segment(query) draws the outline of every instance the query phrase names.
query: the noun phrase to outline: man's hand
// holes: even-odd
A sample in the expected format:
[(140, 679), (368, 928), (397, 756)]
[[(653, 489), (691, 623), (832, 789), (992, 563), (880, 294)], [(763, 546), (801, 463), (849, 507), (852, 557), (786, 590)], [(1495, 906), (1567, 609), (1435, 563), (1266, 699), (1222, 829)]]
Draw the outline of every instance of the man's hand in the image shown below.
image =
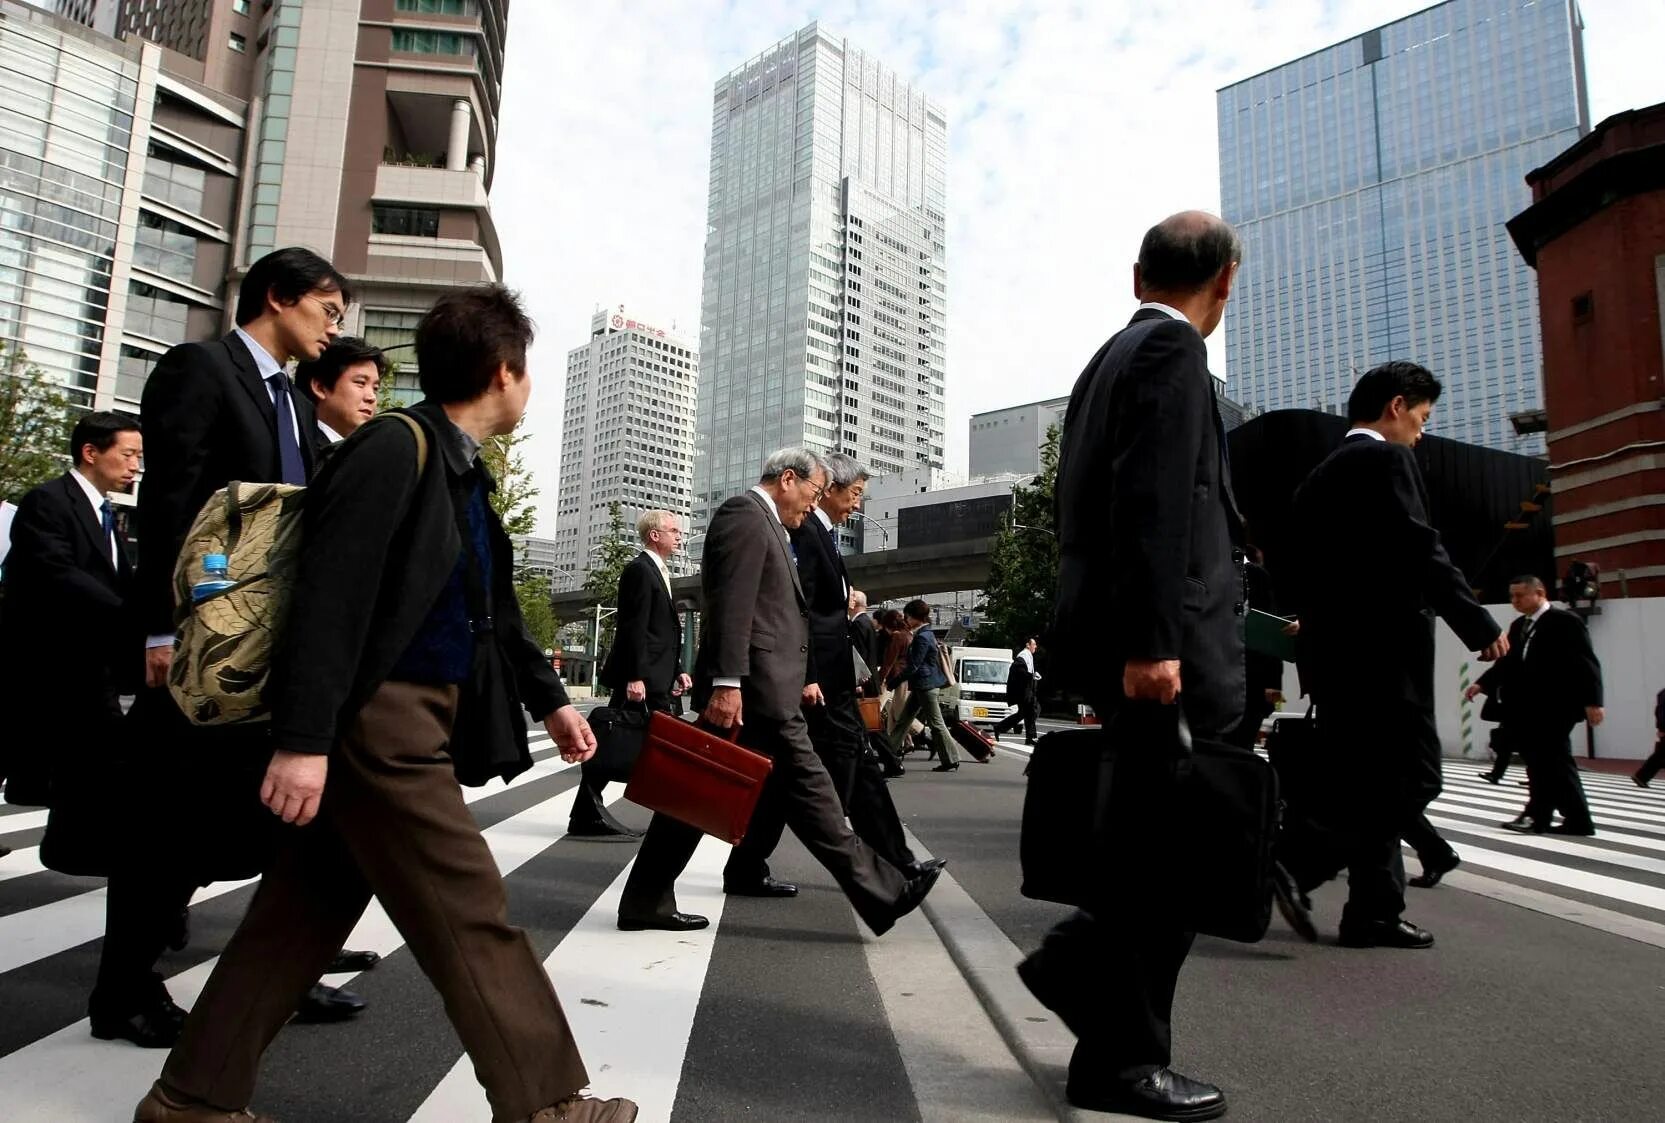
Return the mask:
[(1485, 692), (1479, 683), (1473, 683), (1464, 691), (1464, 700), (1472, 702), (1474, 698)]
[(1301, 629), (1301, 625), (1299, 619), (1292, 620), (1281, 629), (1282, 633), (1287, 636), (1298, 636)]
[(692, 679), (690, 675), (686, 673), (680, 673), (677, 678), (671, 689), (672, 696), (679, 696), (691, 690), (692, 684)]
[(646, 695), (645, 680), (633, 680), (626, 683), (626, 700), (633, 702), (645, 702)]
[(1588, 706), (1585, 709), (1586, 720), (1591, 728), (1601, 725), (1605, 717), (1605, 712), (1603, 707), (1599, 706)]
[(818, 683), (810, 683), (803, 688), (801, 700), (803, 706), (825, 705), (825, 699)]
[(280, 750), (274, 753), (260, 790), (260, 801), (285, 822), (304, 827), (315, 818), (319, 808), (327, 774), (328, 756), (323, 754), (300, 753)]
[(714, 728), (726, 730), (742, 725), (742, 711), (741, 692), (738, 687), (715, 687), (702, 715), (703, 719)]
[(1501, 635), (1478, 655), (1481, 662), (1494, 662), (1506, 656), (1509, 650), (1509, 642), (1506, 635)]
[(1181, 690), (1180, 660), (1150, 661), (1146, 660), (1128, 660), (1124, 668), (1123, 689), (1128, 698), (1136, 700), (1155, 701), (1165, 705), (1170, 704), (1175, 700)]
[(145, 683), (147, 687), (157, 688), (166, 686), (174, 652), (172, 645), (147, 648), (145, 654)]
[(573, 705), (569, 704), (558, 709), (544, 719), (545, 728), (554, 741), (563, 760), (569, 763), (583, 762), (593, 756), (597, 747), (593, 732), (584, 716)]

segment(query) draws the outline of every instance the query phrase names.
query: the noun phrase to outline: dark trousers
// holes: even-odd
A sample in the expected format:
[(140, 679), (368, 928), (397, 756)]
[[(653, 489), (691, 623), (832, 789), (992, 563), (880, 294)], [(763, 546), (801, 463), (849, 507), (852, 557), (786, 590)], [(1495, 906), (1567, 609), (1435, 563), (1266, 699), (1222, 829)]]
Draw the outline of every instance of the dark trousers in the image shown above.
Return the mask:
[(231, 1111), (246, 1106), (252, 1097), (261, 1055), (376, 895), (440, 996), (498, 1120), (522, 1119), (575, 1093), (589, 1082), (560, 1004), (529, 938), (507, 922), (505, 889), (498, 867), (464, 800), (445, 750), (456, 708), (457, 689), (392, 682), (383, 685), (358, 713), (332, 755), (320, 819), (308, 827), (290, 832), (189, 1017), (161, 1076), (164, 1085), (186, 1098)]
[(1525, 816), (1539, 826), (1548, 826), (1555, 812), (1560, 811), (1566, 825), (1577, 830), (1592, 826), (1592, 819), (1570, 741), (1570, 728), (1563, 726), (1546, 729), (1511, 731), (1528, 763), (1529, 795)]
[(1635, 775), (1644, 785), (1650, 783), (1655, 776), (1665, 767), (1665, 733), (1656, 742), (1654, 750), (1637, 771)]
[(1016, 728), (1020, 722), (1024, 725), (1026, 741), (1033, 743), (1037, 737), (1037, 724), (1036, 699), (1031, 696), (1017, 703), (1014, 711), (993, 727), (993, 732), (996, 736)]
[[(905, 834), (878, 760), (866, 751), (868, 739), (857, 709), (854, 693), (828, 697), (824, 705), (804, 708), (805, 721), (814, 750), (833, 782), (842, 809), (857, 837), (892, 865), (905, 866), (917, 860), (906, 842)], [(725, 868), (725, 882), (751, 884), (769, 875), (768, 859), (777, 847), (786, 824), (787, 803), (783, 784), (773, 783), (773, 777), (764, 790), (742, 841), (734, 850)]]
[[(609, 781), (595, 774), (590, 767), (591, 762), (586, 762), (581, 768), (581, 781), (576, 789), (569, 817), (569, 828), (604, 826), (620, 827), (618, 821), (607, 811), (602, 794)], [(675, 713), (672, 695), (667, 691), (647, 693), (645, 704), (650, 712)], [(622, 705), (623, 691), (622, 686), (616, 693)]]
[[(786, 825), (834, 877), (863, 921), (880, 934), (893, 925), (895, 908), (907, 882), (899, 870), (863, 843), (846, 824), (832, 779), (813, 748), (801, 714), (781, 723), (749, 716), (741, 727), (740, 744), (771, 757), (774, 764), (768, 783), (776, 786)], [(699, 830), (657, 812), (651, 821), (621, 896), (620, 915), (635, 917), (662, 916), (677, 911), (674, 884), (700, 841)]]
[(1515, 746), (1513, 740), (1501, 726), (1491, 733), (1489, 743), (1495, 758), (1493, 766), (1488, 773), (1495, 780), (1502, 781), (1515, 755)]

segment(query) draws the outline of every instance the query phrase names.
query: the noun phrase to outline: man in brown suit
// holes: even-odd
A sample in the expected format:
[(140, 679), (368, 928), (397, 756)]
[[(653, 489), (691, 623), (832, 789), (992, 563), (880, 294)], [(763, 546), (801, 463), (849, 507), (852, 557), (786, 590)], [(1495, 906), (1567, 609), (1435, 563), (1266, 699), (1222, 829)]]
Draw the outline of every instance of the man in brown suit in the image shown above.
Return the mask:
[[(809, 611), (788, 531), (801, 525), (827, 487), (827, 467), (817, 455), (800, 447), (780, 450), (766, 460), (758, 486), (721, 504), (706, 535), (702, 564), (704, 618), (695, 670), (695, 703), (706, 725), (722, 731), (740, 727), (739, 743), (771, 757), (775, 766), (769, 782), (783, 808), (787, 825), (836, 879), (862, 920), (878, 935), (920, 904), (940, 873), (937, 867), (910, 878), (863, 844), (847, 826), (833, 781), (814, 751), (801, 708), (809, 653)], [(707, 918), (677, 911), (673, 884), (698, 845), (699, 830), (658, 813), (651, 822), (621, 898), (618, 924), (623, 930), (704, 928)]]

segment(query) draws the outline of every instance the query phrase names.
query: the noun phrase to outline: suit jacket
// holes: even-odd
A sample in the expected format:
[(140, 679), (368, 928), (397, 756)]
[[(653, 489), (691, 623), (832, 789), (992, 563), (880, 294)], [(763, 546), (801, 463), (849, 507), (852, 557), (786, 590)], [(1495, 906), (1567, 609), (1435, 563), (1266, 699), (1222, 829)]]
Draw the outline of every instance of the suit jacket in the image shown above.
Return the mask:
[[(406, 410), (427, 432), (429, 451), (425, 469), (418, 475), (416, 442), (408, 427), (394, 420), (369, 422), (337, 447), (309, 489), (303, 517), (305, 549), (300, 552), (286, 625), (271, 658), (272, 734), (276, 749), (328, 753), (342, 728), (388, 676), (415, 637), (458, 563), (463, 548), (454, 496), (469, 468), (442, 407), (426, 400)], [(518, 745), (468, 744), (460, 718), (449, 752), (459, 761), (504, 760), (504, 776), (516, 772), (525, 752), (523, 706), (538, 720), (568, 703), (563, 685), (526, 629), (513, 588), (513, 547), (494, 513), (490, 515), (492, 631), (505, 675), (485, 685), (464, 684), (458, 712), (510, 713), (522, 739)], [(489, 689), (489, 697), (472, 696), (470, 690)]]
[(871, 696), (878, 696), (882, 683), (880, 672), (885, 650), (881, 634), (870, 613), (862, 612), (849, 621), (849, 630), (852, 644), (861, 655), (872, 673), (864, 691)]
[(1304, 684), (1320, 706), (1326, 697), (1361, 706), (1404, 702), (1429, 715), (1433, 711), (1434, 616), (1444, 618), (1469, 650), (1481, 650), (1496, 639), (1502, 629), (1475, 597), (1428, 521), (1425, 487), (1410, 448), (1359, 434), (1349, 439), (1320, 464), (1296, 492), (1293, 509), (1296, 532), (1285, 600), (1302, 621), (1296, 647)]
[(682, 636), (680, 619), (655, 559), (643, 551), (622, 570), (618, 587), (615, 641), (601, 672), (601, 681), (621, 697), (627, 682), (641, 680), (649, 694), (668, 694), (681, 671), (681, 650)]
[[(141, 401), (141, 419), (145, 432), (145, 473), (138, 492), (137, 525), (140, 549), (136, 594), (140, 624), (148, 635), (174, 632), (173, 573), (177, 556), (192, 522), (210, 495), (231, 481), (270, 482), (281, 480), (276, 411), (250, 351), (234, 332), (218, 340), (175, 345), (158, 361), (146, 382)], [(292, 392), (300, 451), (309, 479), (314, 467), (317, 432), (313, 405), (304, 393)]]
[(1220, 734), (1238, 722), (1244, 701), (1243, 586), (1240, 519), (1230, 489), (1225, 446), (1203, 339), (1193, 326), (1155, 309), (1142, 309), (1094, 355), (1074, 386), (1064, 422), (1055, 497), (1060, 556), (1057, 599), (1048, 647), (1065, 682), (1085, 692), (1097, 708), (1121, 705), (1121, 667), (1129, 660), (1180, 660), (1185, 713), (1196, 735)]
[(1517, 617), (1509, 627), (1510, 652), (1484, 672), (1477, 682), (1488, 694), (1488, 704), (1497, 701), (1498, 719), (1514, 730), (1553, 732), (1557, 740), (1585, 717), (1585, 708), (1603, 705), (1602, 671), (1583, 620), (1568, 610), (1551, 607), (1538, 621), (1527, 643), (1525, 637), (1526, 616)]
[(848, 617), (848, 581), (844, 562), (832, 535), (822, 524), (818, 516), (812, 513), (790, 536), (798, 558), (798, 574), (809, 606), (810, 646), (806, 681), (818, 684), (828, 697), (852, 693), (856, 687), (850, 623)]
[(705, 608), (695, 672), (696, 707), (703, 710), (709, 698), (713, 678), (740, 678), (742, 686), (743, 721), (761, 718), (783, 723), (798, 715), (806, 679), (809, 644), (809, 610), (786, 530), (754, 491), (726, 499), (711, 520), (702, 557), (702, 585)]

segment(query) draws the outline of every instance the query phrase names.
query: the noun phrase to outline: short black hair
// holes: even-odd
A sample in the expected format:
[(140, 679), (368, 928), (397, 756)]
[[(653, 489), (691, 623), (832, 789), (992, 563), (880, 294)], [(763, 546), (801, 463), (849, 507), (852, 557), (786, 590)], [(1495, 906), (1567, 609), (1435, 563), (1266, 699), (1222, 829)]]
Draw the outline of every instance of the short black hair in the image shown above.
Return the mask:
[(1442, 384), (1429, 370), (1411, 361), (1391, 361), (1373, 368), (1360, 378), (1352, 390), (1348, 405), (1348, 419), (1353, 424), (1376, 422), (1395, 398), (1404, 397), (1408, 407), (1437, 401), (1442, 391)]
[(73, 428), (70, 440), (70, 453), (73, 465), (80, 466), (82, 461), (81, 452), (86, 445), (92, 445), (100, 452), (110, 449), (121, 432), (142, 431), (139, 419), (127, 414), (107, 411), (85, 413), (79, 418)]
[(484, 394), (501, 365), (518, 375), (526, 370), (526, 355), (536, 332), (516, 293), (501, 284), (493, 283), (452, 290), (440, 296), (414, 329), (420, 387), (426, 397), (443, 404), (473, 400)]
[(1149, 229), (1141, 244), (1138, 260), (1140, 280), (1143, 286), (1152, 290), (1182, 293), (1200, 290), (1233, 263), (1242, 260), (1242, 245), (1236, 231), (1222, 219), (1193, 212), (1186, 212), (1169, 218)]
[(922, 599), (915, 599), (908, 602), (904, 607), (904, 613), (907, 618), (916, 620), (929, 621), (931, 617), (930, 605)]
[(279, 301), (288, 304), (297, 303), (305, 294), (318, 290), (339, 292), (344, 303), (352, 303), (353, 297), (350, 283), (328, 260), (309, 250), (299, 247), (287, 247), (264, 255), (252, 265), (240, 284), (236, 313), (236, 324), (243, 326), (257, 319), (265, 310), (268, 294), (275, 295)]
[(390, 366), (382, 350), (361, 338), (352, 336), (340, 336), (335, 339), (317, 359), (300, 362), (295, 368), (295, 383), (316, 400), (323, 396), (313, 391), (314, 383), (326, 394), (333, 389), (342, 373), (347, 367), (368, 361), (375, 363), (379, 380), (386, 380)]
[(1533, 574), (1522, 574), (1511, 579), (1510, 586), (1523, 585), (1548, 591), (1548, 585), (1543, 579)]

